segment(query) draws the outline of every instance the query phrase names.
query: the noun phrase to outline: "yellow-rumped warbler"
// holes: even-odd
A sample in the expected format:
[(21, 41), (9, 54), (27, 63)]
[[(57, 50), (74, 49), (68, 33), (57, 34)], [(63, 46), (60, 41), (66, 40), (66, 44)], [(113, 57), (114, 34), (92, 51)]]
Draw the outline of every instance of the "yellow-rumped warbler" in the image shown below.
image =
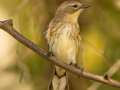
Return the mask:
[[(51, 22), (50, 21), (49, 27), (46, 34), (46, 38), (48, 42), (49, 46), (49, 49), (52, 54), (58, 59), (56, 60), (61, 60), (63, 62), (67, 64), (77, 64), (77, 62), (80, 56), (81, 50), (80, 51), (81, 45), (81, 41), (80, 30), (78, 22), (78, 18), (80, 14), (84, 9), (89, 7), (88, 5), (82, 4), (80, 2), (69, 0), (70, 1), (66, 1), (60, 5), (56, 12), (55, 16)], [(55, 72), (51, 82), (50, 90), (69, 90), (68, 87), (68, 82), (66, 74), (66, 71), (64, 69), (57, 66), (55, 66)]]

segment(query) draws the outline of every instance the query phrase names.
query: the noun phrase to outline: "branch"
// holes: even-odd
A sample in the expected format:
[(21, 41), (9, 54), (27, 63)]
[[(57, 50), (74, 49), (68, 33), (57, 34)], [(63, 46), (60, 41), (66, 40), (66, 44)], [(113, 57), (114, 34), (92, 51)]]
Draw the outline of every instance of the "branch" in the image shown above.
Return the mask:
[[(106, 74), (110, 77), (112, 77), (117, 71), (118, 73), (118, 71), (120, 68), (120, 60), (117, 60), (117, 62), (111, 66), (111, 68), (104, 74)], [(95, 82), (91, 85), (90, 84), (90, 88), (89, 86), (87, 90), (97, 90), (101, 85), (101, 83)]]
[(26, 38), (15, 30), (13, 27), (13, 25), (12, 20), (6, 20), (4, 21), (0, 21), (0, 28), (11, 35), (12, 36), (18, 41), (24, 45), (29, 48), (36, 53), (41, 56), (45, 58), (52, 63), (57, 65), (71, 72), (72, 73), (85, 78), (91, 80), (93, 80), (107, 85), (111, 85), (109, 86), (120, 88), (120, 83), (117, 81), (110, 79), (112, 78), (106, 79), (102, 76), (100, 76), (90, 73), (84, 71), (84, 72), (81, 70), (72, 66), (66, 64), (58, 60), (55, 59), (57, 58), (50, 56), (48, 56), (48, 54), (44, 49), (40, 48), (35, 44), (31, 41)]

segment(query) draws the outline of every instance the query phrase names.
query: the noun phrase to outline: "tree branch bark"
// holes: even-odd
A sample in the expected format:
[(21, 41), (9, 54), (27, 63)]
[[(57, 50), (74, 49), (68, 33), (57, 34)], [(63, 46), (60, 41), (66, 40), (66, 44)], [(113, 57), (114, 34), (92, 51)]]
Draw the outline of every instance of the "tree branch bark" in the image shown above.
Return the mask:
[(13, 24), (12, 20), (6, 20), (4, 21), (0, 21), (0, 28), (11, 35), (12, 36), (18, 41), (24, 45), (29, 48), (36, 53), (41, 56), (45, 58), (52, 63), (57, 65), (71, 72), (72, 73), (85, 78), (87, 79), (96, 81), (104, 84), (109, 85), (113, 87), (120, 88), (120, 82), (117, 81), (110, 78), (108, 79), (106, 79), (102, 76), (97, 75), (87, 72), (81, 70), (75, 67), (71, 66), (59, 61), (60, 60), (56, 60), (56, 58), (51, 56), (48, 56), (48, 52), (41, 48), (40, 48), (35, 44), (31, 41), (26, 38), (18, 32), (13, 28)]
[[(117, 71), (118, 73), (118, 71), (120, 68), (120, 60), (117, 60), (109, 69), (107, 72), (104, 73), (106, 74), (110, 77), (112, 77)], [(95, 90), (99, 89), (99, 88), (101, 85), (101, 83), (95, 82), (93, 84), (89, 86), (87, 90)]]

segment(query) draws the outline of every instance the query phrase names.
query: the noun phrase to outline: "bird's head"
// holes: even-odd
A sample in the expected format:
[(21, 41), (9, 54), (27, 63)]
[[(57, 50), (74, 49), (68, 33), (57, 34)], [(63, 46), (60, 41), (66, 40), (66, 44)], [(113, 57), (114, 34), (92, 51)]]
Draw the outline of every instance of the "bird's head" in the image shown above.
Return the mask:
[(89, 5), (80, 3), (81, 2), (70, 0), (63, 2), (58, 8), (56, 12), (56, 15), (63, 17), (65, 20), (76, 21), (78, 18), (81, 12), (85, 9), (89, 7)]

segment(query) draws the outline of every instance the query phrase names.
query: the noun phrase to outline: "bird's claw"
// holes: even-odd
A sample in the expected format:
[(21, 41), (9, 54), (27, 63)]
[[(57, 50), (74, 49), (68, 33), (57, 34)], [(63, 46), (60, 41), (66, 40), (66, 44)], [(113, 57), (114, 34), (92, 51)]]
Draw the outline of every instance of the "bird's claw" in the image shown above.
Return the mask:
[(104, 77), (104, 79), (109, 80), (109, 78), (110, 78), (108, 74), (105, 74)]
[(69, 65), (76, 67), (76, 68), (81, 70), (81, 72), (84, 72), (84, 68), (77, 65), (78, 64), (72, 64), (72, 63)]
[(53, 53), (52, 52), (48, 52), (47, 55), (48, 57), (53, 56)]

